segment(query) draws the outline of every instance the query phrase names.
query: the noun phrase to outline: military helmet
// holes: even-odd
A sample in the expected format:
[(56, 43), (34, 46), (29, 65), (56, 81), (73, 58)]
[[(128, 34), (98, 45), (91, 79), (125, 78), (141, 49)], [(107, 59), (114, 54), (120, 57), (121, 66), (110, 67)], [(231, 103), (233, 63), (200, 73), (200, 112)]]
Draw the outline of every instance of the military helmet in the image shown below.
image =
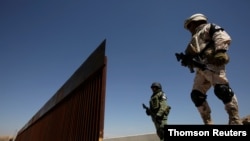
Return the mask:
[(154, 87), (158, 87), (156, 88), (162, 89), (162, 88), (161, 84), (157, 82), (153, 82), (151, 86), (151, 88)]
[(203, 21), (207, 22), (207, 17), (204, 15), (200, 13), (195, 13), (197, 14), (194, 14), (188, 18), (184, 21), (184, 28), (187, 29), (188, 29), (188, 26), (191, 22), (196, 21)]

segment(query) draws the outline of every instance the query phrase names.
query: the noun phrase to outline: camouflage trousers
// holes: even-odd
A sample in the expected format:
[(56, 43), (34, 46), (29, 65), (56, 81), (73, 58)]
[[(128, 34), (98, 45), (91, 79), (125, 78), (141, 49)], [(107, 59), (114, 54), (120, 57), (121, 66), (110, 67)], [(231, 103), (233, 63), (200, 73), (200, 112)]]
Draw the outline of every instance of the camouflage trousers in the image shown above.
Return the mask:
[[(197, 70), (196, 74), (194, 79), (193, 90), (197, 90), (206, 95), (206, 93), (211, 87), (216, 85), (217, 84), (229, 84), (228, 80), (226, 76), (225, 66), (219, 66), (209, 65), (207, 66), (215, 72), (212, 72), (208, 70), (203, 71), (199, 70)], [(228, 124), (238, 124), (242, 125), (242, 123), (240, 119), (239, 114), (238, 102), (235, 93), (231, 101), (227, 103), (224, 103), (225, 107), (225, 109), (228, 114), (229, 119)], [(209, 105), (207, 101), (205, 101), (201, 106), (197, 107), (198, 111), (199, 112), (204, 123), (205, 124), (213, 124), (213, 122), (211, 116), (211, 110)]]
[(164, 141), (164, 126), (167, 125), (167, 116), (164, 116), (162, 120), (160, 122), (155, 120), (153, 117), (152, 120), (154, 124), (156, 131), (157, 135), (160, 139), (160, 141)]

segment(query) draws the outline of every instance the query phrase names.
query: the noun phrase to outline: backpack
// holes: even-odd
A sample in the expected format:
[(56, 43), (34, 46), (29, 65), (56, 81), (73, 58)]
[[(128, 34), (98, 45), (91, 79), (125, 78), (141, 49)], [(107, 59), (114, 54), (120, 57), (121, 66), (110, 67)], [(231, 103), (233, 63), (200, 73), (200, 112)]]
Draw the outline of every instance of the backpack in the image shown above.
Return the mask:
[(209, 34), (212, 39), (214, 33), (221, 30), (224, 31), (224, 29), (216, 24), (212, 23), (210, 23), (211, 26), (210, 27)]
[[(224, 31), (224, 29), (218, 25), (214, 23), (210, 23), (210, 26), (209, 33), (211, 40), (215, 32), (220, 31)], [(210, 45), (214, 43), (214, 42), (212, 39), (200, 53), (199, 55), (202, 56), (207, 49), (208, 49)]]

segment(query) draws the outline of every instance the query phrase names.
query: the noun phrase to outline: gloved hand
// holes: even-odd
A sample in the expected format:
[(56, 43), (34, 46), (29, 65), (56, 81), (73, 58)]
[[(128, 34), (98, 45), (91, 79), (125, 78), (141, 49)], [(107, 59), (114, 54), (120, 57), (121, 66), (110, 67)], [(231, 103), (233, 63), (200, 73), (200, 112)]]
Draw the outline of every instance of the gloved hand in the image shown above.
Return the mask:
[(191, 56), (187, 55), (186, 55), (182, 58), (181, 62), (182, 66), (186, 66), (185, 67), (191, 64), (192, 59)]
[(181, 63), (181, 65), (185, 67), (188, 66), (188, 60), (182, 60)]
[(223, 52), (219, 51), (221, 52), (217, 52), (213, 57), (212, 65), (213, 64), (217, 66), (219, 66), (227, 64), (229, 61), (229, 57), (227, 53), (225, 51)]
[(148, 116), (151, 115), (151, 111), (148, 109), (147, 108), (146, 113)]

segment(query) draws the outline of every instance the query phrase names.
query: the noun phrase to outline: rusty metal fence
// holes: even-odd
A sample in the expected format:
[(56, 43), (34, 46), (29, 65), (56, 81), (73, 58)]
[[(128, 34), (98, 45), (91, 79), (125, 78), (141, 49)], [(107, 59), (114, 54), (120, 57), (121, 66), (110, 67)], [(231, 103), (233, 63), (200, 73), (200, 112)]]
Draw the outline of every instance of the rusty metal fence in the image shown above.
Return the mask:
[(16, 137), (15, 141), (103, 141), (104, 120), (105, 100), (106, 82), (107, 58), (105, 55), (105, 48), (106, 40), (104, 40), (88, 58), (65, 83), (52, 97), (32, 118), (18, 133)]

